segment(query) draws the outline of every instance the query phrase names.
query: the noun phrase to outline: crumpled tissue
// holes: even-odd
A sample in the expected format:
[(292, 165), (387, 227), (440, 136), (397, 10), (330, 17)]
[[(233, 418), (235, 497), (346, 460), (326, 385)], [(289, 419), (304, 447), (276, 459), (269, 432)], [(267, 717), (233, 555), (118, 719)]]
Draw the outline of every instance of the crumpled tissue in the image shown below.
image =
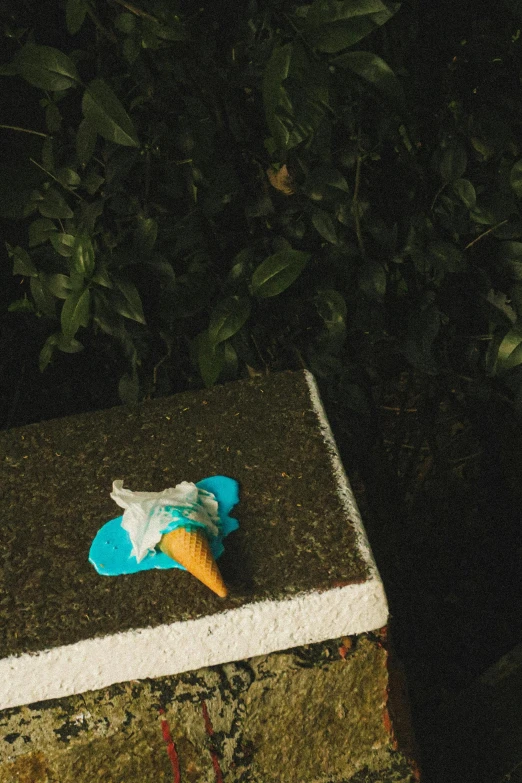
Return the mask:
[(238, 521), (228, 515), (239, 500), (238, 482), (226, 476), (212, 476), (197, 483), (185, 482), (159, 492), (137, 492), (124, 488), (121, 480), (114, 481), (111, 496), (124, 511), (123, 515), (107, 522), (97, 533), (90, 548), (89, 559), (98, 573), (109, 576), (134, 573), (155, 568), (179, 568), (185, 570), (183, 566), (157, 548), (162, 536), (180, 526), (192, 531), (202, 528), (208, 539), (215, 560), (224, 552), (223, 540), (228, 534), (239, 527)]

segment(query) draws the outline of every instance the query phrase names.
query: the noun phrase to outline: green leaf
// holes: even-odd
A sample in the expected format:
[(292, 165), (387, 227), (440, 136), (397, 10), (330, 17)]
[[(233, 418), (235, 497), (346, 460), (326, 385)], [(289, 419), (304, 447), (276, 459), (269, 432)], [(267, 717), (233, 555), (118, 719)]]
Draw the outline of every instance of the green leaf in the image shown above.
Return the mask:
[[(157, 21), (145, 18), (143, 21), (143, 36), (144, 44), (152, 48), (156, 48), (155, 44), (164, 41), (182, 41), (186, 39), (186, 34), (181, 22), (167, 25)], [(155, 39), (159, 39), (157, 42)]]
[(280, 251), (265, 259), (253, 273), (251, 283), (253, 293), (260, 298), (266, 298), (278, 295), (290, 286), (302, 272), (311, 257), (309, 253), (296, 250), (289, 249)]
[(304, 194), (314, 201), (319, 201), (325, 199), (339, 199), (343, 193), (349, 193), (349, 188), (345, 177), (335, 168), (328, 164), (321, 164), (312, 170), (306, 179), (302, 189)]
[(54, 161), (53, 140), (51, 137), (47, 137), (44, 141), (42, 148), (42, 163), (45, 169), (53, 173), (54, 167)]
[(26, 250), (25, 250), (19, 246), (13, 247), (6, 242), (6, 247), (8, 251), (8, 255), (13, 261), (13, 275), (19, 275), (31, 277), (37, 277), (38, 272), (32, 260)]
[(7, 308), (8, 312), (26, 312), (35, 313), (35, 309), (33, 303), (25, 296), (22, 298), (11, 302)]
[(72, 257), (74, 268), (83, 275), (88, 277), (93, 273), (95, 266), (95, 253), (93, 244), (91, 239), (88, 235), (80, 234), (74, 241)]
[(72, 290), (77, 291), (81, 291), (85, 286), (85, 277), (81, 271), (77, 270), (73, 265), (70, 271), (70, 276), (71, 286)]
[(58, 229), (52, 220), (40, 218), (34, 221), (30, 224), (28, 229), (29, 239), (29, 247), (34, 247), (47, 241), (53, 233), (58, 232)]
[(236, 350), (230, 341), (227, 341), (219, 344), (224, 347), (224, 365), (222, 373), (223, 380), (234, 380), (237, 378), (238, 364), (238, 355)]
[(473, 209), (476, 205), (476, 192), (474, 186), (469, 180), (460, 178), (453, 183), (453, 189), (468, 209)]
[(109, 297), (111, 293), (97, 289), (93, 289), (93, 299), (94, 305), (93, 320), (94, 324), (106, 334), (121, 341), (125, 334), (125, 328), (123, 319), (119, 314), (115, 312), (112, 301)]
[(522, 324), (519, 320), (507, 333), (504, 337), (498, 349), (497, 362), (496, 369), (502, 371), (512, 369), (522, 363)]
[(288, 127), (283, 123), (278, 113), (278, 109), (283, 109), (291, 115), (292, 106), (282, 82), (288, 77), (293, 50), (292, 44), (286, 44), (282, 46), (275, 46), (264, 72), (262, 88), (263, 103), (267, 124), (278, 148), (286, 149), (290, 134)]
[(51, 243), (58, 254), (64, 257), (69, 257), (72, 255), (75, 238), (73, 235), (55, 231), (49, 235)]
[(60, 299), (67, 299), (71, 291), (71, 282), (69, 277), (61, 273), (57, 273), (55, 274), (41, 275), (41, 277), (49, 291), (56, 297)]
[[(346, 334), (346, 324), (347, 308), (344, 296), (334, 289), (319, 289), (314, 300), (316, 308), (326, 327), (327, 349), (333, 353), (340, 350), (344, 342)], [(320, 339), (319, 344), (323, 346), (324, 340)]]
[(497, 248), (497, 256), (502, 268), (503, 275), (507, 277), (511, 280), (518, 281), (522, 280), (522, 242), (512, 241), (499, 242)]
[(40, 353), (39, 367), (42, 372), (45, 369), (51, 360), (56, 347), (64, 353), (77, 353), (83, 350), (83, 345), (73, 337), (67, 336), (60, 332), (56, 332), (48, 337)]
[(90, 292), (88, 288), (78, 291), (74, 291), (70, 292), (62, 307), (61, 316), (61, 326), (63, 334), (67, 337), (74, 337), (80, 326), (87, 327), (89, 322), (90, 306)]
[(458, 140), (454, 140), (443, 150), (442, 154), (439, 169), (440, 174), (444, 182), (453, 182), (462, 177), (467, 167), (467, 156), (466, 149)]
[(141, 299), (138, 291), (133, 282), (126, 278), (118, 278), (114, 277), (114, 282), (121, 295), (115, 299), (114, 309), (121, 315), (142, 324), (146, 324)]
[[(302, 143), (309, 143), (322, 124), (326, 127), (325, 118), (332, 110), (330, 106), (330, 93), (331, 77), (326, 63), (322, 63), (311, 59), (308, 50), (298, 39), (294, 43), (275, 47), (265, 70), (263, 81), (263, 98), (267, 122), (273, 138), (265, 140), (265, 146), (273, 152), (291, 149)], [(257, 210), (264, 207), (260, 199)], [(265, 202), (265, 209), (269, 202)]]
[(389, 11), (388, 6), (381, 0), (315, 0), (310, 6), (306, 15), (306, 26), (309, 27), (335, 23), (378, 13), (385, 13)]
[(38, 312), (53, 319), (56, 315), (55, 299), (41, 280), (35, 277), (30, 277), (30, 291), (35, 303)]
[(176, 280), (176, 275), (171, 263), (162, 256), (158, 254), (154, 254), (146, 260), (147, 265), (159, 279), (162, 291), (166, 291), (169, 289), (174, 287)]
[(73, 337), (68, 337), (62, 333), (58, 334), (57, 346), (60, 351), (71, 354), (81, 352), (85, 347), (77, 340)]
[(88, 204), (84, 202), (80, 205), (79, 215), (77, 216), (79, 230), (89, 234), (94, 234), (97, 220), (102, 214), (104, 209), (104, 199), (98, 199)]
[(386, 23), (397, 11), (400, 7), (400, 3), (385, 3), (380, 0), (316, 0), (312, 4), (306, 18), (304, 34), (313, 47), (322, 52), (332, 54), (353, 45), (371, 33), (378, 27)]
[(511, 169), (510, 174), (510, 184), (512, 188), (518, 197), (522, 197), (522, 159), (521, 159), (515, 163)]
[(367, 82), (393, 102), (402, 105), (404, 104), (404, 94), (402, 86), (394, 73), (387, 63), (375, 54), (370, 52), (358, 51), (354, 52), (348, 52), (332, 60), (332, 64), (339, 67), (348, 69)]
[(387, 280), (386, 271), (382, 264), (372, 259), (367, 259), (359, 270), (359, 286), (369, 299), (376, 301), (382, 301), (386, 292)]
[(31, 84), (44, 90), (59, 91), (66, 90), (79, 84), (80, 79), (73, 61), (66, 55), (57, 49), (51, 47), (32, 44), (26, 44), (15, 56), (13, 61), (22, 77)]
[(91, 170), (84, 179), (83, 186), (90, 195), (94, 195), (101, 185), (105, 182), (105, 178), (99, 174), (96, 170)]
[(138, 224), (135, 234), (136, 249), (139, 255), (144, 256), (150, 256), (154, 247), (157, 238), (158, 230), (158, 222), (153, 218), (149, 218), (139, 217)]
[(495, 216), (492, 211), (486, 208), (482, 208), (476, 205), (470, 212), (470, 216), (473, 221), (474, 222), (480, 225), (492, 225), (498, 222)]
[(77, 172), (73, 169), (69, 167), (60, 167), (55, 173), (56, 177), (61, 184), (66, 187), (72, 188), (77, 187), (81, 183), (81, 179)]
[(87, 12), (87, 5), (85, 0), (66, 0), (66, 26), (70, 35), (74, 35), (78, 33), (82, 26)]
[(53, 354), (57, 344), (59, 335), (61, 333), (56, 333), (49, 336), (43, 346), (40, 352), (39, 359), (39, 368), (42, 373), (46, 368), (52, 359)]
[(121, 32), (127, 35), (131, 34), (135, 30), (137, 22), (136, 18), (133, 14), (124, 12), (118, 15), (115, 21), (115, 27)]
[(91, 159), (95, 149), (97, 134), (94, 121), (88, 118), (84, 118), (79, 124), (76, 139), (76, 151), (79, 162), (84, 167)]
[(210, 341), (216, 345), (230, 338), (240, 330), (250, 316), (251, 307), (249, 299), (245, 297), (235, 296), (231, 296), (218, 303), (212, 312), (208, 332)]
[(101, 286), (109, 289), (113, 288), (113, 284), (106, 267), (103, 262), (98, 263), (95, 271), (91, 278), (93, 282)]
[(140, 42), (133, 37), (128, 36), (124, 41), (122, 49), (124, 58), (129, 64), (133, 64), (137, 59), (141, 53), (141, 49)]
[(211, 340), (207, 331), (203, 331), (194, 340), (199, 370), (206, 387), (212, 387), (218, 379), (225, 365), (225, 343), (216, 344)]
[(82, 108), (85, 118), (90, 121), (98, 134), (110, 141), (125, 146), (138, 147), (139, 143), (133, 123), (123, 106), (113, 91), (103, 79), (95, 79), (89, 83), (85, 91), (82, 103)]
[(330, 214), (329, 214), (323, 210), (316, 208), (312, 214), (312, 224), (320, 235), (329, 242), (333, 244), (337, 244), (338, 240), (333, 219)]
[(320, 316), (328, 326), (333, 325), (337, 326), (345, 323), (347, 314), (347, 308), (345, 300), (341, 293), (333, 289), (319, 289), (315, 300), (316, 306)]
[[(513, 290), (520, 287), (515, 285), (511, 290), (511, 299), (504, 293), (491, 289), (486, 296), (481, 295), (481, 299), (485, 300), (488, 311), (490, 326), (497, 327), (497, 326), (504, 327), (509, 330), (517, 320), (517, 311), (519, 311), (516, 300), (516, 293), (513, 297)], [(499, 341), (496, 347), (497, 352), (501, 341)]]
[(38, 210), (43, 217), (62, 219), (72, 218), (74, 213), (58, 190), (51, 188), (43, 193), (43, 200), (39, 201), (37, 205)]
[(434, 260), (435, 264), (446, 271), (454, 273), (467, 271), (467, 263), (461, 250), (451, 243), (441, 240), (437, 240), (430, 243), (427, 248), (429, 257)]

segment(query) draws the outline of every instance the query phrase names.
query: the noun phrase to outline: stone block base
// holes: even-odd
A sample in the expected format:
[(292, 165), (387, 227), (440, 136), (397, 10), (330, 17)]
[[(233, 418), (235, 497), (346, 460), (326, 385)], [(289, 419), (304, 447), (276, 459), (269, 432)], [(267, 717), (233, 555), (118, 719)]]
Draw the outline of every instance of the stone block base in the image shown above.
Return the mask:
[(113, 685), (105, 689), (6, 710), (0, 714), (0, 783), (169, 783), (377, 783), (408, 783), (415, 779), (409, 762), (396, 750), (388, 707), (388, 656), (384, 634), (377, 632), (337, 639), (167, 677)]

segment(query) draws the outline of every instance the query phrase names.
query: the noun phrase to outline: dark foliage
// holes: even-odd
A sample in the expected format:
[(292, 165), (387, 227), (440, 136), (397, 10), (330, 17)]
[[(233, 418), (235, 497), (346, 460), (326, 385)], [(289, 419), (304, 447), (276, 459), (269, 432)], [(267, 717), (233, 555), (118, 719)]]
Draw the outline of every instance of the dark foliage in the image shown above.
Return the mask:
[[(1, 72), (0, 214), (7, 250), (2, 268), (0, 415), (6, 426), (284, 369), (307, 367), (318, 377), (351, 476), (362, 476), (371, 507), (364, 511), (379, 562), (404, 633), (403, 649), (418, 660), (413, 673), (440, 686), (416, 691), (424, 721), (432, 705), (463, 685), (516, 642), (514, 609), (502, 604), (502, 595), (522, 596), (519, 561), (505, 565), (505, 553), (522, 551), (519, 521), (522, 383), (522, 104), (520, 100), (522, 2), (490, 3), (412, 0), (318, 0), (300, 5), (286, 0), (219, 1), (207, 5), (186, 0), (71, 0), (45, 2), (9, 0), (0, 9), (5, 57)], [(426, 645), (438, 648), (427, 665)]]
[[(307, 365), (358, 414), (369, 413), (377, 386), (408, 365), (470, 395), (488, 396), (501, 390), (518, 408), (522, 329), (520, 325), (522, 244), (519, 74), (520, 42), (511, 16), (501, 9), (496, 19), (475, 17), (469, 37), (456, 40), (463, 18), (438, 34), (443, 45), (433, 74), (433, 49), (417, 46), (445, 21), (414, 3), (365, 2), (249, 3), (240, 10), (226, 2), (205, 8), (187, 3), (110, 4), (68, 0), (61, 9), (51, 6), (59, 25), (32, 26), (29, 5), (6, 11), (4, 28), (12, 55), (2, 70), (7, 101), (2, 131), (6, 138), (0, 207), (5, 218), (25, 218), (7, 246), (20, 295), (8, 307), (40, 341), (40, 369), (60, 361), (56, 352), (101, 354), (124, 401), (194, 386), (199, 374), (207, 385), (246, 374)], [(18, 92), (26, 81), (25, 123), (20, 118)]]

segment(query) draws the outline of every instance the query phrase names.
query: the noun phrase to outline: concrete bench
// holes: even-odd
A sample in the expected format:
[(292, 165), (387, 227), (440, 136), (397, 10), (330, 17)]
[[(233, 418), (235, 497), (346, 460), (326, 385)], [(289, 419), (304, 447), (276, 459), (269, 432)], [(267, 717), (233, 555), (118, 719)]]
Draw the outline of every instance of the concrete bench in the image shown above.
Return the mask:
[[(281, 374), (95, 413), (39, 423), (0, 434), (0, 504), (0, 783), (148, 783), (197, 781), (201, 783), (337, 783), (341, 781), (410, 781), (413, 769), (396, 747), (388, 702), (387, 605), (383, 587), (312, 376), (303, 372)], [(228, 475), (240, 481), (240, 503), (233, 511), (241, 527), (225, 540), (226, 551), (218, 563), (231, 592), (225, 600), (217, 597), (185, 571), (155, 570), (118, 577), (100, 576), (88, 561), (89, 546), (99, 526), (119, 513), (109, 495), (114, 478), (133, 489), (157, 491), (185, 480), (194, 482), (214, 474)]]

